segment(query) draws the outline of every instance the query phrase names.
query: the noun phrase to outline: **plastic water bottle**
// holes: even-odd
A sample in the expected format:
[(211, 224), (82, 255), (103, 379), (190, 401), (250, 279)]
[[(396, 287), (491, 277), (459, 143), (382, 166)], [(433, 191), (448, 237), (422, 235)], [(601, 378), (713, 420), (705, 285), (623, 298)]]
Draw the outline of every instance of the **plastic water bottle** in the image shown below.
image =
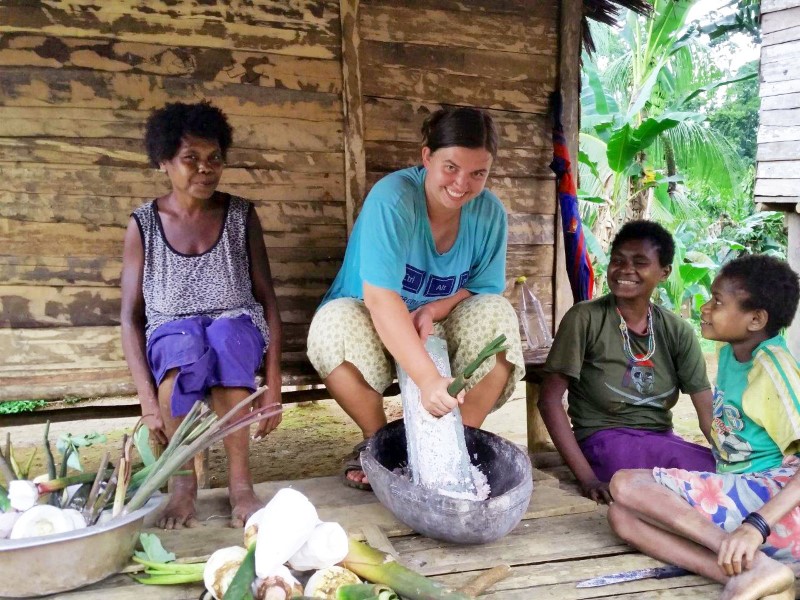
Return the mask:
[(516, 283), (519, 287), (518, 308), (518, 314), (526, 339), (529, 349), (533, 350), (541, 348), (548, 348), (552, 345), (553, 339), (550, 333), (541, 304), (526, 282), (526, 277), (522, 276), (516, 279)]

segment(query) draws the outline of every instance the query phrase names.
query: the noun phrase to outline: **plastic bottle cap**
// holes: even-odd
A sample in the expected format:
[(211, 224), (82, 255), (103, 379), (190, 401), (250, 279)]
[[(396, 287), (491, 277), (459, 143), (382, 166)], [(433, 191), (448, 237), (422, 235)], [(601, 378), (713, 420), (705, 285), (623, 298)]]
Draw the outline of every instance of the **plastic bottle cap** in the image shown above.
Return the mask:
[(526, 282), (527, 278), (526, 276), (518, 276), (520, 277), (516, 278), (515, 283), (522, 283)]

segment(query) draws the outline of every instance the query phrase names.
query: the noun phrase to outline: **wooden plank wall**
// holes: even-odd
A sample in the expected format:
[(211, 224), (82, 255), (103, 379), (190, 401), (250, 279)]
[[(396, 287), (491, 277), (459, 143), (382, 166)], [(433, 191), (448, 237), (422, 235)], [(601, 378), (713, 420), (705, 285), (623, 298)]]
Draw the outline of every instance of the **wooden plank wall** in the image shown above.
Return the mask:
[(762, 40), (760, 74), (760, 93), (761, 101), (757, 156), (757, 175), (755, 187), (755, 200), (772, 208), (791, 210), (800, 202), (800, 60), (800, 0), (762, 0)]
[[(557, 80), (558, 1), (407, 0), (403, 3), (369, 0), (331, 0), (232, 0), (210, 3), (193, 0), (0, 0), (0, 400), (26, 396), (43, 397), (71, 381), (76, 394), (132, 391), (119, 342), (119, 277), (124, 230), (132, 208), (169, 190), (167, 177), (148, 167), (140, 141), (148, 112), (168, 101), (208, 99), (229, 114), (235, 138), (221, 188), (255, 201), (263, 225), (287, 336), (287, 360), (304, 361), (305, 330), (315, 307), (338, 269), (362, 190), (388, 171), (418, 162), (421, 120), (441, 103), (488, 107), (500, 125), (502, 144), (489, 184), (510, 211), (509, 279), (527, 274), (549, 313), (552, 303), (555, 186), (548, 167), (551, 157), (547, 99)], [(351, 29), (343, 44), (342, 26)], [(361, 114), (345, 114), (355, 106)]]

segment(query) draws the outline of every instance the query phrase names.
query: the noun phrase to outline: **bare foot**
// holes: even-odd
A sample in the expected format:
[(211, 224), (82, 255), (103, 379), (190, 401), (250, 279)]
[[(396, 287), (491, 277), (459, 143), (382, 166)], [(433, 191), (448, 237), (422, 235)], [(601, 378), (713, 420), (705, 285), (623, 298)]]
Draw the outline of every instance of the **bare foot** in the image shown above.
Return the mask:
[(368, 478), (364, 471), (356, 469), (355, 470), (351, 470), (346, 473), (346, 478), (351, 481), (358, 483), (365, 484), (369, 484)]
[(245, 524), (251, 515), (264, 506), (266, 504), (256, 496), (252, 486), (245, 486), (238, 488), (229, 488), (229, 496), (232, 510), (231, 517), (230, 526), (234, 528), (242, 528)]
[(158, 521), (157, 526), (163, 529), (170, 529), (192, 528), (198, 526), (195, 503), (197, 495), (196, 481), (193, 476), (181, 476), (172, 478), (169, 501)]
[(721, 595), (721, 600), (756, 600), (767, 597), (772, 598), (774, 594), (776, 598), (794, 598), (794, 573), (790, 568), (767, 556), (761, 552), (757, 552), (752, 566), (738, 576), (730, 578)]

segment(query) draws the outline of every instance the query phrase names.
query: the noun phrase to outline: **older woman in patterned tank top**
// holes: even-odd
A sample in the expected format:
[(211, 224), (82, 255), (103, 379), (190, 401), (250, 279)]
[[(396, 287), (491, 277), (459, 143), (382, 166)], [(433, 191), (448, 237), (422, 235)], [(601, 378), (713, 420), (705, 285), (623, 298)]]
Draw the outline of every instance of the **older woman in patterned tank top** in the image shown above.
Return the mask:
[[(281, 404), (281, 325), (261, 225), (252, 203), (216, 190), (222, 174), (226, 153), (232, 142), (232, 130), (223, 112), (207, 103), (190, 104), (174, 103), (153, 112), (146, 125), (145, 143), (150, 163), (168, 175), (172, 191), (139, 207), (133, 213), (126, 232), (123, 261), (121, 321), (123, 350), (137, 389), (145, 424), (160, 443), (167, 443), (194, 402), (210, 396), (212, 408), (222, 417), (255, 389), (255, 377), (263, 362), (267, 391), (258, 400), (260, 406)], [(241, 526), (262, 504), (254, 493), (249, 466), (249, 432), (246, 428), (225, 438), (224, 445), (228, 461), (232, 526)], [(167, 529), (195, 526), (197, 483), (193, 474), (173, 477), (170, 500), (158, 525)], [(254, 437), (261, 439), (281, 422), (278, 415), (262, 421)]]

